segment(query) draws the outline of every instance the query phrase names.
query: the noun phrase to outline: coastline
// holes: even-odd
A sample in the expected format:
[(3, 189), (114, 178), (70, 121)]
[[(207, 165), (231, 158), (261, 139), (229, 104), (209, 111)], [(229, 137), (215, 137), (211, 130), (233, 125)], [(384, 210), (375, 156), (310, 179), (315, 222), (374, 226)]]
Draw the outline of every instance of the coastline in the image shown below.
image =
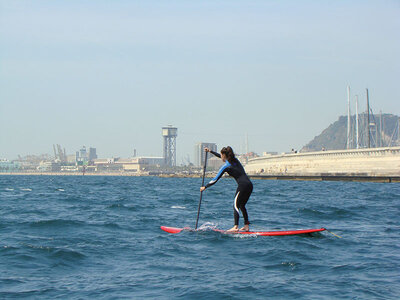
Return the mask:
[(264, 180), (282, 180), (305, 181), (337, 181), (358, 182), (365, 182), (388, 183), (396, 183), (400, 182), (400, 176), (372, 176), (352, 175), (347, 175), (249, 175), (249, 179)]
[[(84, 174), (80, 172), (66, 173), (68, 172), (4, 172), (0, 174), (0, 175), (17, 176), (115, 176), (138, 177), (149, 177), (172, 178), (200, 178), (203, 176), (200, 174), (187, 174), (177, 173), (167, 174), (169, 173), (161, 174), (154, 174), (140, 173), (140, 174), (121, 172), (95, 172), (97, 173), (88, 172)], [(206, 178), (211, 178), (215, 176), (215, 174), (206, 174)]]
[[(272, 175), (249, 175), (249, 179), (260, 180), (283, 180), (306, 181), (339, 181), (362, 182), (396, 183), (400, 182), (400, 176), (373, 176), (349, 174), (325, 175), (326, 174), (314, 175), (297, 174), (295, 175), (276, 174)], [(6, 173), (0, 173), (0, 175), (11, 176), (115, 176), (138, 177), (148, 177), (171, 178), (201, 178), (202, 174), (185, 174), (181, 173), (161, 174), (137, 174), (120, 172), (88, 173), (83, 174), (79, 173), (51, 172), (8, 172)], [(209, 173), (204, 177), (210, 178), (214, 177), (216, 173)]]

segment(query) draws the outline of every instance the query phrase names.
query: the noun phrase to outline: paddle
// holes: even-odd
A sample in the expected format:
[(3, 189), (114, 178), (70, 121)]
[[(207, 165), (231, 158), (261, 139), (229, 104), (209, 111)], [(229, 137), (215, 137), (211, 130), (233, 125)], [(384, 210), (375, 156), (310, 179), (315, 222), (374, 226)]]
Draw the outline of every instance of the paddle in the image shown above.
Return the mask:
[[(202, 183), (201, 187), (202, 186), (204, 186), (205, 173), (206, 169), (207, 161), (207, 156), (208, 152), (205, 152), (205, 158), (203, 170)], [(202, 193), (203, 193), (201, 190), (200, 194), (200, 198), (198, 208), (197, 218), (195, 228), (195, 230), (197, 230), (199, 217), (201, 204), (202, 198)]]

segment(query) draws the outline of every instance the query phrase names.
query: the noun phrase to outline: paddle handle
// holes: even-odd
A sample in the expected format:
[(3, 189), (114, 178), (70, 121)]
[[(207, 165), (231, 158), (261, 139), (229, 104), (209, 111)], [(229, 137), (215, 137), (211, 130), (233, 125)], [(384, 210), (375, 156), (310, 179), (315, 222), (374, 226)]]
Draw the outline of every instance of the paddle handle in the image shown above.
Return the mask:
[[(205, 152), (205, 157), (203, 170), (202, 181), (202, 185), (200, 186), (204, 186), (205, 175), (207, 162), (207, 156), (208, 152)], [(202, 192), (203, 194), (202, 190), (200, 193), (200, 197), (199, 202), (197, 216), (195, 228), (195, 230), (197, 230), (199, 217), (201, 204), (202, 198)]]

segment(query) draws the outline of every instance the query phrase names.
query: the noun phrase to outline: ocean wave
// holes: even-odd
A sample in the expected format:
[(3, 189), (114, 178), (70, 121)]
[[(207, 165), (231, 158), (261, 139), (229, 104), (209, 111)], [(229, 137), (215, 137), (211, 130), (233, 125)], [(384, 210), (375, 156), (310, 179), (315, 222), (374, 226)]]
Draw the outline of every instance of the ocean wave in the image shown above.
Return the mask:
[(186, 207), (184, 206), (171, 206), (172, 209), (186, 209)]
[[(399, 263), (396, 239), (400, 230), (398, 199), (388, 200), (386, 195), (400, 190), (395, 184), (320, 183), (275, 181), (254, 181), (254, 192), (247, 205), (253, 231), (326, 227), (344, 238), (340, 239), (324, 232), (307, 236), (265, 237), (215, 232), (216, 228), (226, 229), (232, 226), (232, 208), (235, 184), (232, 180), (226, 180), (205, 196), (199, 220), (199, 231), (193, 232), (198, 204), (195, 192), (185, 195), (182, 190), (191, 191), (198, 183), (198, 179), (163, 179), (155, 177), (132, 178), (124, 177), (26, 176), (22, 177), (0, 176), (2, 210), (0, 214), (0, 264), (2, 271), (0, 278), (0, 298), (36, 298), (40, 299), (125, 298), (204, 298), (263, 299), (267, 297), (287, 299), (313, 299), (348, 298), (367, 299), (380, 294), (381, 298), (397, 299), (393, 288), (398, 282)], [(163, 224), (180, 226), (190, 225), (191, 229), (178, 234), (168, 234), (158, 227)], [(34, 192), (20, 192), (20, 187), (30, 187)], [(180, 200), (170, 200), (178, 191)], [(372, 187), (368, 192), (361, 191), (363, 186)], [(291, 195), (293, 185), (300, 187)], [(5, 192), (6, 188), (15, 188), (14, 192)], [(370, 193), (374, 201), (365, 200)], [(368, 289), (374, 290), (377, 294), (369, 294)], [(283, 194), (278, 198), (270, 194)], [(240, 214), (240, 227), (244, 219)], [(60, 187), (67, 192), (56, 191)]]
[(126, 207), (122, 204), (112, 204), (108, 206), (106, 207), (108, 208), (124, 208)]
[(12, 252), (18, 250), (18, 248), (17, 247), (4, 245), (5, 246), (1, 246), (0, 249), (0, 253), (5, 253)]
[(52, 252), (52, 257), (55, 258), (59, 258), (63, 260), (80, 260), (85, 258), (87, 256), (82, 253), (78, 251), (70, 249), (62, 248), (57, 248), (59, 249), (54, 249)]
[[(38, 296), (43, 296), (47, 293), (54, 293), (55, 289), (47, 288), (39, 289), (41, 288), (35, 289), (24, 289), (18, 288), (18, 291), (16, 291), (0, 292), (0, 298), (8, 299), (15, 298), (35, 298), (35, 299), (40, 298), (42, 298)], [(51, 299), (55, 297), (53, 297), (48, 297), (48, 299)], [(24, 284), (27, 281), (23, 281)], [(62, 295), (62, 291), (58, 291), (61, 293)]]
[(23, 278), (17, 277), (8, 277), (4, 278), (0, 278), (0, 285), (2, 284), (6, 285), (7, 284), (19, 284), (24, 282)]
[[(86, 256), (82, 253), (78, 251), (67, 248), (62, 247), (58, 247), (43, 245), (38, 245), (26, 243), (24, 243), (21, 245), (25, 248), (32, 249), (36, 251), (48, 254), (53, 258), (59, 258), (69, 260), (73, 260), (85, 258)], [(25, 254), (21, 254), (25, 255), (27, 259), (31, 259), (37, 258), (37, 257)], [(19, 255), (20, 258), (22, 256), (20, 255)]]
[(121, 229), (121, 226), (116, 223), (112, 222), (104, 222), (106, 223), (102, 223), (101, 225), (108, 228), (119, 229)]
[(129, 205), (119, 204), (115, 203), (113, 204), (112, 204), (108, 206), (107, 205), (107, 209), (121, 209), (131, 211), (137, 211), (138, 209), (138, 207), (137, 206)]
[(321, 216), (327, 214), (324, 212), (320, 211), (316, 209), (306, 208), (299, 208), (298, 211), (299, 212), (303, 214), (305, 214), (315, 216)]
[(293, 270), (301, 266), (301, 263), (297, 262), (289, 261), (285, 261), (281, 262), (277, 261), (276, 262), (268, 264), (263, 266), (264, 269), (269, 270), (285, 269), (289, 268), (289, 269)]
[(86, 224), (85, 222), (73, 220), (57, 219), (51, 219), (47, 220), (40, 220), (38, 221), (28, 222), (31, 227), (58, 227), (77, 226), (81, 226)]
[(360, 271), (366, 268), (366, 265), (362, 264), (344, 264), (340, 265), (336, 265), (331, 267), (331, 270), (335, 272), (343, 271), (344, 272), (355, 272)]
[(103, 221), (99, 220), (100, 221), (88, 221), (86, 224), (90, 226), (96, 227), (100, 227), (116, 229), (121, 229), (122, 227), (118, 224), (114, 222), (107, 221)]
[(19, 263), (26, 262), (31, 262), (36, 260), (37, 258), (36, 256), (30, 255), (26, 253), (21, 253), (19, 254), (15, 254), (14, 257)]
[(281, 265), (282, 266), (286, 268), (287, 266), (290, 270), (294, 270), (297, 269), (300, 265), (301, 267), (301, 263), (288, 261), (286, 262), (282, 262)]
[(333, 219), (344, 218), (357, 215), (358, 213), (355, 211), (337, 207), (327, 207), (323, 208), (324, 211), (317, 209), (307, 208), (303, 208), (297, 209), (299, 213), (318, 218), (329, 219)]

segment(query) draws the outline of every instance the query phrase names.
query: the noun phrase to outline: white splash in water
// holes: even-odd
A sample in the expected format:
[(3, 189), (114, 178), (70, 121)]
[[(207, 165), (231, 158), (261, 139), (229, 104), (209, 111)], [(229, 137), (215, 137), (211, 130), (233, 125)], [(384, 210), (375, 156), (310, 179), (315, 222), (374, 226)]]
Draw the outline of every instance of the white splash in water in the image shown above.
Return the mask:
[(234, 238), (243, 239), (252, 238), (256, 238), (259, 236), (256, 234), (247, 234), (233, 233), (227, 234), (225, 233), (226, 236), (230, 236)]
[(197, 229), (200, 230), (212, 230), (217, 228), (217, 225), (211, 222), (207, 222), (203, 224)]
[(184, 209), (187, 207), (183, 206), (171, 206), (172, 209)]
[(24, 191), (32, 191), (32, 189), (28, 188), (22, 188), (19, 190)]

